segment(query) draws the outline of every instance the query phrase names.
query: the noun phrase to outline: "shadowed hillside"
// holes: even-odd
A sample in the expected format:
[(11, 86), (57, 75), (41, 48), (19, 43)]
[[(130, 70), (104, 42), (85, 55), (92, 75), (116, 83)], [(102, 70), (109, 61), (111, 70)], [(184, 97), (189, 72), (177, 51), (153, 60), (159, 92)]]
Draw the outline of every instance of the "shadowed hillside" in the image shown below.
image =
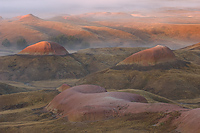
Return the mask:
[(83, 65), (79, 62), (77, 61), (69, 55), (65, 56), (41, 56), (21, 55), (13, 55), (11, 56), (4, 56), (0, 58), (0, 61), (2, 65), (0, 67), (0, 76), (1, 80), (13, 80), (25, 82), (27, 81), (38, 80), (56, 79), (65, 78), (79, 78), (84, 76), (89, 73), (84, 69)]
[(42, 56), (38, 55), (18, 55), (4, 56), (0, 57), (0, 63), (2, 64), (0, 67), (0, 80), (9, 80), (20, 81), (25, 82), (35, 80), (61, 79), (70, 78), (80, 78), (85, 76), (90, 73), (114, 66), (115, 65), (122, 60), (133, 53), (137, 52), (145, 48), (101, 48), (99, 49), (90, 49), (82, 50), (76, 53), (63, 56), (49, 55)]
[(5, 83), (1, 83), (0, 81), (0, 95), (3, 95), (8, 94), (21, 92), (32, 91), (32, 89), (28, 89), (23, 87), (19, 87), (13, 86)]

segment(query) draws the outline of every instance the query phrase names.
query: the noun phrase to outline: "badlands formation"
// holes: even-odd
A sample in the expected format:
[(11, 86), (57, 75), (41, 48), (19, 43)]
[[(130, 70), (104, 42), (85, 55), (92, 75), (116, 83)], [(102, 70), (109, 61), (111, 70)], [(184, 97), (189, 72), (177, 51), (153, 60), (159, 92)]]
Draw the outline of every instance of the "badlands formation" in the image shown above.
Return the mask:
[(166, 116), (160, 119), (160, 121), (156, 124), (158, 125), (165, 122), (170, 119), (169, 114), (173, 112), (180, 112), (176, 119), (172, 120), (173, 125), (178, 127), (175, 131), (186, 132), (184, 133), (190, 132), (197, 133), (200, 129), (199, 124), (200, 112), (199, 108), (195, 109), (188, 109), (181, 107), (177, 105), (165, 103), (148, 103), (145, 97), (136, 94), (124, 92), (108, 92), (103, 88), (99, 86), (91, 85), (78, 85), (80, 86), (75, 86), (67, 89), (59, 94), (46, 106), (46, 110), (54, 113), (58, 118), (63, 117), (72, 122), (96, 121), (101, 120), (112, 119), (110, 118), (120, 117), (128, 115), (149, 112), (147, 113), (154, 112), (154, 113), (159, 112), (166, 113)]
[[(12, 46), (8, 48), (3, 45), (0, 46), (0, 53), (11, 48), (16, 50), (18, 38), (23, 37), (28, 44), (35, 44), (26, 48), (20, 52), (12, 52), (7, 56), (0, 56), (0, 132), (4, 133), (15, 132), (27, 132), (31, 133), (42, 132), (142, 132), (166, 132), (199, 133), (200, 129), (199, 117), (200, 115), (200, 81), (200, 49), (199, 18), (199, 11), (189, 12), (182, 10), (175, 11), (168, 8), (158, 12), (152, 16), (148, 16), (138, 13), (129, 14), (119, 13), (108, 13), (108, 12), (66, 16), (57, 17), (47, 20), (39, 18), (31, 14), (10, 19), (0, 19), (0, 43), (7, 39), (9, 40)], [(38, 42), (42, 40), (52, 40), (64, 36), (70, 41), (73, 41), (73, 37), (77, 38), (80, 42), (74, 47), (69, 47), (66, 49), (56, 43), (47, 41)], [(70, 53), (66, 50), (82, 49), (87, 45), (95, 48), (84, 49), (74, 53)], [(187, 16), (195, 12), (195, 16)], [(67, 43), (62, 45), (67, 47)], [(195, 45), (187, 46), (194, 43)], [(183, 48), (176, 50), (171, 49)], [(157, 45), (161, 44), (165, 46)]]
[(175, 60), (176, 58), (173, 52), (169, 48), (165, 46), (157, 45), (157, 46), (152, 48), (141, 51), (134, 54), (126, 58), (126, 59), (116, 65), (127, 65), (136, 64), (144, 66), (149, 66), (154, 65), (165, 62), (170, 62)]
[[(199, 77), (200, 79), (199, 72), (199, 65), (193, 63), (191, 59), (184, 60), (188, 57), (184, 55), (185, 51), (178, 51), (175, 56), (172, 50), (164, 46), (155, 46), (157, 47), (150, 48), (133, 54), (117, 64), (117, 65), (95, 73), (90, 74), (78, 81), (78, 84), (94, 84), (99, 85), (107, 89), (111, 88), (118, 89), (130, 88), (143, 90), (171, 99), (177, 99), (196, 98), (200, 96), (199, 83)], [(198, 51), (195, 61), (199, 61)], [(193, 54), (197, 51), (195, 51), (190, 54)]]
[[(198, 64), (199, 57), (198, 50), (177, 50), (173, 51), (164, 46), (157, 46), (149, 49), (143, 48), (98, 48), (82, 50), (73, 54), (57, 55), (57, 51), (50, 56), (47, 48), (42, 47), (42, 54), (35, 49), (27, 50), (26, 54), (21, 54), (0, 57), (0, 76), (3, 88), (0, 98), (3, 104), (0, 107), (2, 117), (0, 119), (4, 123), (0, 126), (1, 132), (17, 132), (19, 131), (28, 132), (31, 128), (33, 132), (38, 132), (42, 130), (45, 132), (64, 132), (69, 131), (73, 132), (86, 131), (94, 131), (99, 130), (104, 132), (108, 131), (151, 132), (191, 132), (198, 133), (199, 129), (199, 104), (198, 104), (200, 93), (199, 88), (200, 68)], [(17, 85), (17, 91), (30, 91), (24, 88), (30, 87), (32, 92), (15, 93), (16, 91), (5, 92), (7, 86), (13, 90), (16, 88), (8, 84)], [(55, 83), (58, 85), (64, 84), (58, 88), (56, 87), (52, 90), (46, 86), (54, 85)], [(45, 91), (33, 91), (34, 87), (38, 89), (41, 85)], [(192, 55), (184, 55), (188, 51), (197, 58), (188, 58)], [(146, 68), (153, 68), (151, 69), (138, 69), (134, 66)], [(166, 65), (173, 66), (162, 69)], [(127, 57), (128, 63), (123, 64)], [(186, 103), (192, 99), (192, 104)], [(14, 102), (8, 100), (11, 98)], [(177, 67), (181, 62), (182, 64)]]
[(170, 112), (174, 111), (185, 110), (185, 109), (175, 105), (162, 103), (152, 104), (148, 104), (146, 99), (143, 97), (137, 94), (122, 92), (108, 92), (103, 88), (98, 86), (92, 85), (79, 85), (81, 86), (76, 86), (68, 89), (64, 91), (58, 95), (48, 104), (46, 108), (48, 111), (52, 111), (54, 113), (59, 117), (65, 117), (70, 121), (91, 121), (102, 120), (136, 113), (151, 112)]
[(64, 55), (69, 54), (67, 50), (62, 46), (54, 42), (44, 41), (42, 41), (27, 47), (17, 54), (37, 55)]

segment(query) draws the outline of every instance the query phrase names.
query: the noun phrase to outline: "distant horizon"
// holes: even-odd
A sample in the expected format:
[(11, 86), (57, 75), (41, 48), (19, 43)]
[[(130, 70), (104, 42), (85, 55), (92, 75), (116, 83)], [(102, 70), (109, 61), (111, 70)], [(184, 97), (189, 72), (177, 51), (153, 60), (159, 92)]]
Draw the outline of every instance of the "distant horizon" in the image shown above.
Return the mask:
[(111, 1), (104, 0), (97, 2), (99, 1), (87, 0), (75, 0), (71, 1), (59, 0), (45, 0), (41, 1), (37, 0), (28, 0), (30, 1), (22, 0), (0, 0), (0, 15), (4, 18), (10, 18), (18, 16), (22, 16), (28, 14), (33, 14), (38, 17), (47, 18), (64, 14), (68, 14), (72, 15), (88, 13), (93, 12), (130, 12), (143, 11), (148, 12), (154, 10), (165, 8), (175, 8), (179, 9), (194, 8), (198, 8), (200, 7), (200, 3), (196, 0), (167, 0), (163, 1), (155, 0), (145, 0), (141, 1), (131, 0), (109, 0)]

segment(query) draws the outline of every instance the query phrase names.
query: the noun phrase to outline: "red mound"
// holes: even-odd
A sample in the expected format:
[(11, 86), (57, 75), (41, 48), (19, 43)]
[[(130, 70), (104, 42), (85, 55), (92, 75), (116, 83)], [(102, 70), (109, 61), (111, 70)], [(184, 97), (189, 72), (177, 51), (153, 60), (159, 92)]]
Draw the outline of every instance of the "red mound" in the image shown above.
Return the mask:
[(27, 47), (17, 54), (21, 54), (36, 55), (64, 55), (68, 54), (67, 50), (62, 46), (54, 42), (43, 41), (38, 43), (37, 43)]
[(71, 86), (67, 84), (63, 84), (63, 85), (57, 88), (57, 90), (61, 92), (67, 89), (71, 88)]
[(175, 129), (179, 132), (184, 133), (199, 133), (200, 131), (200, 108), (196, 108), (198, 109), (195, 109), (188, 111), (183, 112), (179, 118), (174, 122), (177, 127), (177, 129)]
[(184, 109), (180, 107), (175, 105), (158, 103), (156, 104), (148, 104), (146, 99), (143, 97), (139, 95), (130, 93), (122, 92), (108, 92), (103, 88), (98, 86), (92, 85), (79, 85), (81, 86), (76, 86), (68, 89), (62, 92), (58, 95), (50, 102), (46, 108), (48, 111), (52, 111), (53, 113), (57, 114), (58, 117), (65, 117), (70, 121), (87, 121), (100, 120), (114, 117), (121, 116), (132, 113), (151, 112), (158, 112), (162, 111), (166, 112)]
[(116, 65), (123, 65), (140, 64), (138, 65), (148, 66), (157, 64), (165, 62), (169, 62), (175, 60), (176, 58), (173, 52), (169, 48), (165, 46), (157, 45), (157, 46), (152, 48), (141, 51), (130, 56), (126, 58), (126, 59)]

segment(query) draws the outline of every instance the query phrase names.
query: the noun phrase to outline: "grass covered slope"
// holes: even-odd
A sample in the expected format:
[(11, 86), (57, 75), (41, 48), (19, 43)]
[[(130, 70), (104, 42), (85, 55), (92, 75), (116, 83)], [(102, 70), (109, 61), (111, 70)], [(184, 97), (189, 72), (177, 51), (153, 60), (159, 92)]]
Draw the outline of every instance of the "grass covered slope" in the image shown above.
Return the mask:
[[(161, 113), (163, 112), (153, 113), (147, 112), (134, 115), (129, 115), (121, 117), (116, 117), (112, 119), (98, 121), (88, 122), (74, 122), (72, 123), (63, 118), (57, 119), (54, 114), (44, 111), (43, 109), (58, 93), (58, 91), (52, 90), (42, 90), (40, 91), (26, 92), (13, 94), (5, 95), (0, 96), (0, 116), (1, 114), (0, 123), (0, 128), (1, 132), (11, 133), (12, 132), (28, 132), (32, 133), (39, 132), (81, 132), (117, 132), (115, 131), (124, 132), (162, 132), (167, 131), (169, 132), (174, 130), (176, 128), (173, 126), (171, 126), (171, 121), (176, 118), (180, 114), (176, 113)], [(139, 91), (140, 93), (145, 95), (149, 102), (151, 101), (151, 103), (164, 102), (172, 103), (174, 102), (161, 97), (150, 93), (142, 92), (141, 90), (134, 90), (134, 92)], [(157, 126), (152, 126), (158, 123), (160, 119), (168, 115), (172, 117), (164, 124), (161, 124)], [(126, 92), (129, 90), (120, 90)]]
[(1, 83), (0, 81), (0, 95), (8, 94), (22, 92), (31, 91), (31, 89), (28, 89), (23, 87), (19, 87), (13, 86), (5, 83)]
[(69, 55), (63, 56), (41, 56), (21, 55), (14, 55), (10, 56), (6, 56), (0, 57), (0, 63), (4, 65), (0, 65), (0, 79), (3, 80), (12, 80), (25, 82), (35, 80), (59, 79), (64, 78), (79, 78), (84, 76), (89, 73), (84, 69), (84, 68), (81, 63), (77, 61)]
[(88, 49), (79, 51), (75, 53), (63, 56), (49, 55), (42, 56), (36, 55), (18, 55), (4, 56), (0, 57), (0, 64), (2, 64), (0, 67), (0, 80), (10, 80), (26, 82), (34, 80), (46, 80), (51, 79), (80, 78), (85, 76), (90, 73), (105, 69), (111, 67), (115, 65), (122, 60), (133, 53), (145, 49), (143, 48), (101, 48), (97, 49)]
[[(170, 99), (187, 99), (196, 98), (200, 96), (200, 91), (199, 87), (200, 85), (199, 81), (200, 77), (200, 66), (198, 65), (200, 57), (198, 51), (182, 50), (173, 51), (176, 55), (177, 61), (171, 64), (169, 63), (162, 63), (157, 65), (151, 66), (127, 65), (116, 66), (109, 69), (106, 69), (89, 75), (81, 79), (77, 84), (94, 84), (99, 85), (106, 88), (119, 89), (124, 89), (128, 88), (144, 90)], [(192, 58), (194, 56), (197, 58)], [(192, 54), (185, 54), (190, 53)]]

